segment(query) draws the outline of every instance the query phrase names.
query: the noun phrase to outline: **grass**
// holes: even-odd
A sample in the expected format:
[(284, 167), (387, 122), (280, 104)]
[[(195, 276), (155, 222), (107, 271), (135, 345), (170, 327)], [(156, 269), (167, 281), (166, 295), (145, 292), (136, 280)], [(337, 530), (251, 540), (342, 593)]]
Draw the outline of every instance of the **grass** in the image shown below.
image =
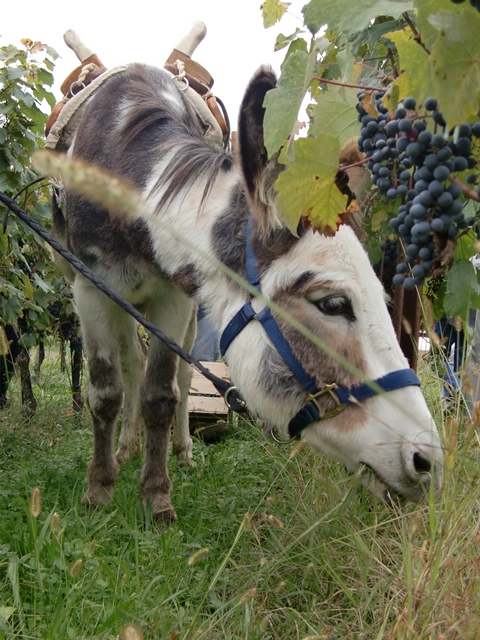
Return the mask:
[[(88, 412), (71, 416), (67, 378), (59, 371), (57, 353), (51, 350), (35, 388), (39, 406), (31, 423), (24, 422), (20, 413), (18, 379), (11, 385), (11, 406), (0, 413), (0, 638), (71, 639), (267, 640), (402, 639), (477, 639), (480, 635), (480, 536), (479, 441), (474, 428), (461, 417), (460, 403), (445, 419), (441, 411), (438, 380), (427, 365), (424, 369), (425, 393), (440, 425), (447, 450), (447, 474), (444, 491), (436, 503), (431, 496), (424, 504), (389, 508), (362, 490), (356, 477), (347, 477), (340, 466), (296, 444), (282, 447), (264, 438), (257, 426), (247, 422), (233, 423), (220, 443), (207, 445), (199, 440), (193, 445), (197, 468), (184, 468), (172, 457), (169, 464), (178, 523), (160, 536), (139, 503), (140, 460), (133, 461), (122, 467), (114, 497), (106, 508), (84, 513), (80, 504), (92, 442)], [(31, 493), (36, 486), (41, 496), (41, 509)]]

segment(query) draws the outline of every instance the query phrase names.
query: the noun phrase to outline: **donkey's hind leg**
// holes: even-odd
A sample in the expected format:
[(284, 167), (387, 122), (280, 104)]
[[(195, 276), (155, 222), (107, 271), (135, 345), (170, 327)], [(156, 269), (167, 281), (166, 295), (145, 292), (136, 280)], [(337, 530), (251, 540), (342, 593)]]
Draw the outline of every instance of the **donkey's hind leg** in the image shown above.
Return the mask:
[(88, 466), (88, 489), (82, 500), (85, 505), (98, 505), (108, 500), (112, 495), (118, 473), (114, 453), (114, 445), (117, 419), (122, 403), (123, 390), (119, 354), (118, 331), (125, 322), (125, 314), (99, 290), (81, 276), (77, 276), (74, 285), (74, 292), (79, 314), (88, 362), (89, 376), (89, 383), (87, 399), (89, 409), (93, 419), (94, 439), (93, 457)]
[[(173, 454), (177, 456), (178, 461), (193, 467), (196, 465), (193, 460), (192, 451), (193, 444), (190, 436), (188, 399), (193, 372), (192, 366), (184, 360), (180, 360), (177, 378), (180, 391), (180, 399), (176, 407), (173, 429), (172, 444), (172, 448)], [(184, 350), (190, 353), (193, 347), (196, 335), (197, 327), (197, 308), (195, 307), (192, 312), (185, 339), (183, 345)]]
[(120, 354), (124, 387), (124, 400), (122, 425), (116, 455), (117, 464), (122, 464), (134, 457), (141, 456), (141, 437), (140, 392), (141, 386), (143, 382), (147, 352), (146, 347), (137, 331), (136, 324), (132, 317), (127, 320), (131, 325), (131, 339), (121, 340), (120, 349)]

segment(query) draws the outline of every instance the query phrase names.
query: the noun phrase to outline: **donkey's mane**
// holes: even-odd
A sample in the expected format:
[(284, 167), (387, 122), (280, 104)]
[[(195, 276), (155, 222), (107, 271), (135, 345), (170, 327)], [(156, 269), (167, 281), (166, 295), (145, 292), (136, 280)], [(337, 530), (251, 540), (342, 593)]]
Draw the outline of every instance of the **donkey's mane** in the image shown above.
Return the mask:
[[(202, 122), (192, 106), (182, 93), (176, 91), (170, 77), (160, 70), (135, 64), (129, 67), (129, 82), (124, 94), (128, 97), (125, 118), (122, 125), (122, 136), (124, 149), (133, 144), (146, 134), (152, 132), (155, 137), (155, 143), (151, 150), (158, 158), (170, 157), (167, 165), (162, 171), (152, 190), (151, 195), (163, 189), (162, 195), (155, 208), (155, 213), (160, 213), (162, 209), (178, 196), (184, 196), (198, 182), (202, 182), (204, 186), (200, 207), (202, 208), (220, 172), (230, 170), (233, 165), (232, 156), (219, 145), (205, 140)], [(171, 99), (165, 99), (165, 95), (171, 95)]]

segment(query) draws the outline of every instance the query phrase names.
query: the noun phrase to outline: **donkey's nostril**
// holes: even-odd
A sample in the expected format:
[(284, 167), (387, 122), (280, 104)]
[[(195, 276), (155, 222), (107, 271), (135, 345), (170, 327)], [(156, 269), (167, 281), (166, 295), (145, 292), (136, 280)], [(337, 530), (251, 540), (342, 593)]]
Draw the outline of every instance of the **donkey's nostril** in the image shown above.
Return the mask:
[(413, 462), (415, 470), (419, 473), (426, 472), (430, 472), (432, 467), (431, 461), (422, 456), (419, 452), (415, 452), (413, 456)]

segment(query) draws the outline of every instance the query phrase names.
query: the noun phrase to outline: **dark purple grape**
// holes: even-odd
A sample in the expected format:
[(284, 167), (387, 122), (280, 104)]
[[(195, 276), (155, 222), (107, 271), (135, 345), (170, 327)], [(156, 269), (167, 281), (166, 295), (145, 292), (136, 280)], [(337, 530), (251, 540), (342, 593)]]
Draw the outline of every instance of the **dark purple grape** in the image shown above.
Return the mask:
[(403, 283), (404, 286), (406, 290), (412, 290), (414, 289), (416, 285), (415, 280), (413, 277), (406, 277)]
[(438, 180), (433, 180), (430, 184), (428, 188), (428, 189), (430, 193), (433, 197), (438, 197), (444, 190), (444, 185)]
[[(438, 103), (437, 99), (433, 98), (427, 98), (424, 103), (424, 106), (426, 110), (431, 111), (435, 111), (438, 107)], [(465, 0), (459, 0), (462, 2)]]
[(398, 122), (398, 130), (402, 132), (403, 133), (407, 133), (413, 128), (413, 124), (411, 120), (408, 118), (404, 118)]
[(443, 181), (447, 179), (450, 173), (450, 171), (448, 167), (444, 165), (440, 165), (434, 170), (433, 175), (436, 180)]
[(461, 156), (460, 156), (454, 159), (455, 166), (455, 171), (460, 172), (466, 170), (468, 167), (468, 161), (465, 157)]
[(414, 110), (416, 107), (416, 100), (412, 97), (408, 97), (403, 100), (403, 105), (405, 109), (410, 110)]

